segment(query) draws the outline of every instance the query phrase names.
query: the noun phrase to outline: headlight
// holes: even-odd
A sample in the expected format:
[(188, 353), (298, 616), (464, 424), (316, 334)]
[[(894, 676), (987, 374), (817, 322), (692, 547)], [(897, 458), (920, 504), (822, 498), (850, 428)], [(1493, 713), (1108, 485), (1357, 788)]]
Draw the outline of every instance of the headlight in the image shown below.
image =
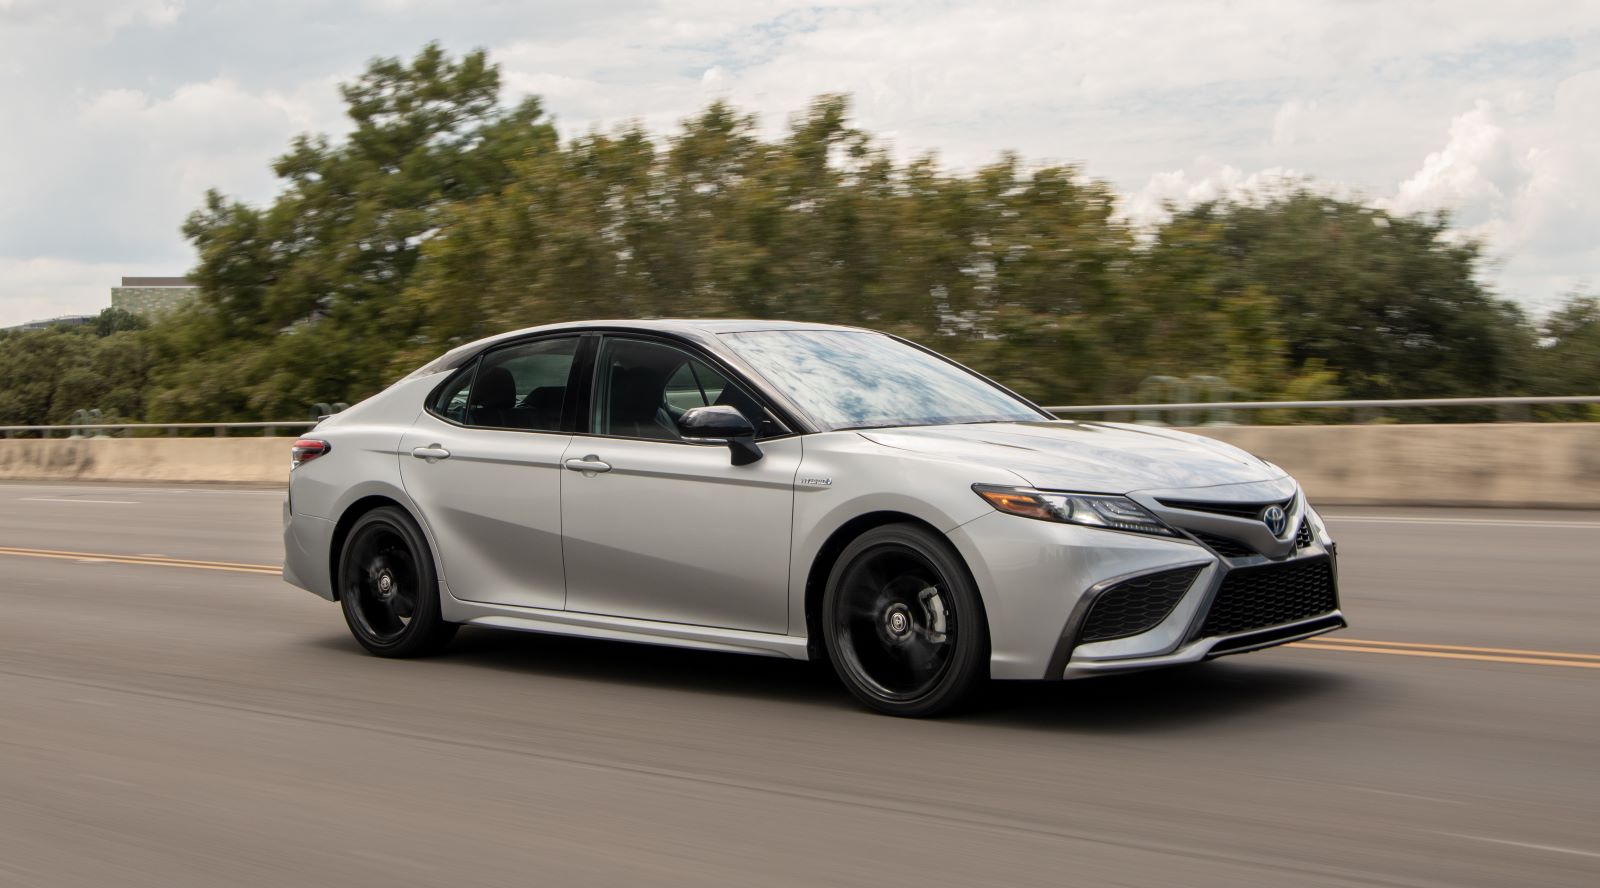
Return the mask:
[(1316, 538), (1325, 546), (1331, 546), (1333, 541), (1324, 521), (1305, 499), (1302, 492), (1302, 502), (1306, 518), (1310, 523)]
[(1177, 533), (1163, 524), (1152, 514), (1127, 497), (1115, 496), (1044, 492), (1032, 489), (976, 484), (972, 489), (999, 511), (1028, 518), (1152, 535), (1176, 537)]

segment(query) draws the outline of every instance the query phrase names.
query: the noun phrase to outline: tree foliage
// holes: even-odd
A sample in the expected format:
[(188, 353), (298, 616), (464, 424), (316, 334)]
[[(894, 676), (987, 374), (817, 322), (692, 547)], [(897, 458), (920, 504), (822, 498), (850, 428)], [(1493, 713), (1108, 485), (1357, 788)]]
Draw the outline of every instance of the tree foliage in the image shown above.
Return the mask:
[(148, 404), (151, 419), (239, 419), (260, 416), (299, 416), (315, 401), (357, 400), (388, 382), (384, 374), (398, 343), (386, 323), (417, 266), (426, 235), (438, 228), (447, 207), (502, 188), (512, 176), (511, 160), (557, 150), (555, 134), (535, 98), (507, 110), (499, 104), (499, 73), (479, 51), (453, 61), (432, 44), (408, 64), (395, 59), (375, 60), (358, 80), (341, 88), (353, 130), (340, 145), (324, 137), (301, 136), (273, 166), (284, 189), (272, 206), (260, 210), (211, 192), (183, 228), (200, 255), (193, 277), (202, 288), (199, 304), (153, 331), (161, 361)]
[[(57, 419), (89, 405), (155, 421), (298, 418), (315, 402), (356, 401), (448, 347), (503, 330), (577, 318), (693, 316), (775, 317), (873, 326), (931, 345), (1047, 404), (1127, 399), (1148, 376), (1219, 376), (1247, 398), (1452, 396), (1600, 390), (1600, 303), (1580, 297), (1537, 324), (1481, 284), (1478, 246), (1455, 239), (1444, 216), (1398, 216), (1294, 186), (1249, 200), (1217, 201), (1179, 210), (1154, 230), (1136, 229), (1119, 217), (1113, 190), (1071, 165), (1034, 165), (1008, 154), (975, 171), (950, 171), (929, 155), (902, 162), (851, 121), (846, 97), (822, 96), (772, 139), (748, 115), (716, 102), (665, 138), (631, 125), (560, 142), (536, 99), (503, 105), (498, 71), (480, 51), (453, 60), (433, 44), (411, 60), (379, 59), (342, 91), (352, 128), (346, 139), (302, 135), (274, 165), (283, 190), (269, 206), (255, 207), (210, 192), (183, 229), (197, 249), (198, 303), (140, 332), (104, 318), (98, 336), (60, 331), (0, 338), (0, 416)], [(108, 386), (80, 382), (104, 371)]]
[(89, 325), (0, 333), (0, 425), (37, 425), (70, 423), (78, 409), (100, 409), (106, 422), (141, 420), (152, 361), (147, 341), (140, 331), (145, 327), (137, 318), (115, 309), (106, 309)]

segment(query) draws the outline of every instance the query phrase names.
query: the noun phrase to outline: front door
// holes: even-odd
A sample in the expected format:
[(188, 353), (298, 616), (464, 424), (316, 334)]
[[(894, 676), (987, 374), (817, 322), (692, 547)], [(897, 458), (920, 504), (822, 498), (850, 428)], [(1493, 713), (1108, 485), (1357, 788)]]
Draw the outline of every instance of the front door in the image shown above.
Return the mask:
[(781, 432), (752, 395), (690, 351), (658, 341), (607, 336), (602, 342), (595, 366), (589, 434), (575, 435), (567, 447), (561, 499), (568, 610), (676, 623), (778, 633), (787, 632), (788, 584), (794, 481), (803, 443), (795, 436), (758, 442), (764, 458), (748, 465), (734, 466), (727, 446), (687, 443), (677, 431), (676, 419), (689, 407), (723, 403), (735, 406), (768, 435)]
[(516, 343), (485, 354), (447, 384), (403, 438), (400, 458), (404, 485), (431, 532), (446, 588), (458, 599), (560, 610), (565, 596), (561, 536), (560, 492), (564, 477), (561, 460), (569, 444), (573, 402), (568, 395), (578, 337), (567, 336)]

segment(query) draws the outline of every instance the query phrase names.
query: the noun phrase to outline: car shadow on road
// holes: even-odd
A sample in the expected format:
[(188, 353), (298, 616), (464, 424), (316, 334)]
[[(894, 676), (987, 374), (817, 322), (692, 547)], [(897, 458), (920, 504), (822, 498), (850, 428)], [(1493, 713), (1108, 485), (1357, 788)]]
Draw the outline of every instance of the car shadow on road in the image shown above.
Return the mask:
[(1207, 724), (1228, 724), (1297, 711), (1323, 718), (1342, 718), (1387, 696), (1380, 683), (1367, 674), (1358, 675), (1320, 664), (1284, 662), (1288, 654), (1262, 652), (1237, 658), (1133, 674), (1063, 682), (995, 682), (967, 718), (1015, 727), (1102, 733), (1134, 733)]
[[(437, 662), (523, 674), (531, 680), (546, 677), (679, 692), (793, 701), (802, 704), (850, 710), (855, 704), (826, 665), (764, 656), (711, 652), (664, 646), (465, 626), (446, 650), (435, 658)], [(349, 635), (331, 635), (311, 643), (324, 649), (366, 655)]]
[[(1158, 671), (1067, 682), (991, 682), (972, 704), (945, 721), (1053, 731), (1108, 733), (1136, 733), (1237, 721), (1297, 708), (1328, 719), (1370, 705), (1384, 694), (1370, 673), (1357, 675), (1322, 664), (1288, 664), (1271, 651), (1233, 659)], [(471, 627), (464, 629), (439, 660), (456, 666), (596, 683), (787, 703), (806, 710), (870, 714), (855, 702), (826, 665), (784, 659)], [(350, 637), (330, 635), (310, 643), (326, 650), (365, 655)]]

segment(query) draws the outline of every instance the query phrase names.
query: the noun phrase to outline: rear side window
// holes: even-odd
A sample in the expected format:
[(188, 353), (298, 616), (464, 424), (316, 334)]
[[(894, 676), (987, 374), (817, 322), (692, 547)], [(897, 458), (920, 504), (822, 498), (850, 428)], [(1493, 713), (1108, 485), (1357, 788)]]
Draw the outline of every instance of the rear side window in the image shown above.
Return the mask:
[(442, 390), (432, 406), (432, 411), (443, 418), (469, 426), (536, 431), (562, 431), (567, 428), (565, 410), (569, 383), (578, 341), (575, 336), (524, 343), (496, 350), (480, 358), (476, 365)]
[(471, 385), (475, 375), (476, 361), (472, 366), (460, 374), (444, 389), (438, 394), (430, 405), (429, 410), (440, 417), (459, 424), (465, 424)]
[(561, 431), (566, 391), (578, 342), (576, 336), (557, 339), (541, 340), (502, 349), (483, 356), (476, 372), (468, 404), (467, 425), (543, 431)]

